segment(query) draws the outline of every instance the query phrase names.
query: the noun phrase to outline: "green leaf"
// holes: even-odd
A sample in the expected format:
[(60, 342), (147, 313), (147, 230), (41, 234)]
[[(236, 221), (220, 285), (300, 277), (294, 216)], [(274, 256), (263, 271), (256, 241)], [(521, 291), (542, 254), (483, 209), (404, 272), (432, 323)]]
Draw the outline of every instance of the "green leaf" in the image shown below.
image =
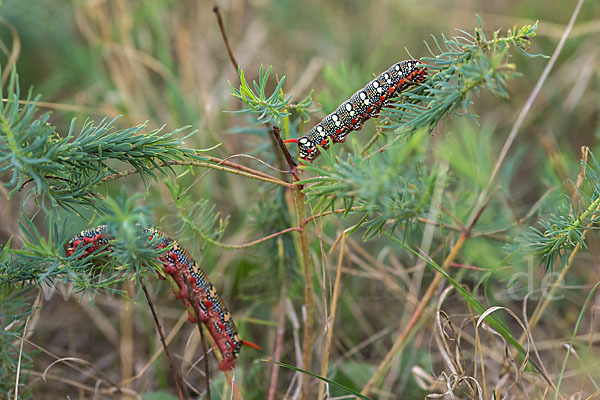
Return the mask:
[(369, 398), (363, 395), (359, 392), (324, 377), (291, 365), (279, 362), (268, 360), (261, 360), (264, 362), (272, 363), (292, 370), (300, 372), (318, 379), (338, 388), (361, 399), (366, 400), (370, 400)]

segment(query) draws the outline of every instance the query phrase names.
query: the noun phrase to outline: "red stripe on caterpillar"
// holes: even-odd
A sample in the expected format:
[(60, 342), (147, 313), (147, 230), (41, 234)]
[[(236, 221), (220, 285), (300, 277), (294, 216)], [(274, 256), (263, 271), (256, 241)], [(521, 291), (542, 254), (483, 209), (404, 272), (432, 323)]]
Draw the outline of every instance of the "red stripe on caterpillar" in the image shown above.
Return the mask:
[(297, 143), (299, 152), (298, 158), (311, 162), (320, 154), (317, 144), (326, 149), (329, 145), (329, 138), (332, 138), (333, 142), (345, 142), (347, 134), (355, 130), (360, 130), (364, 122), (370, 118), (377, 117), (381, 109), (388, 105), (390, 99), (404, 91), (412, 84), (423, 82), (427, 73), (425, 68), (419, 67), (420, 62), (416, 60), (406, 60), (395, 64), (382, 73), (340, 105), (337, 109), (312, 128), (306, 135), (298, 138), (284, 140), (285, 143)]
[[(148, 228), (143, 231), (150, 235), (149, 240), (155, 239), (156, 248), (162, 248), (171, 247), (168, 251), (162, 254), (159, 259), (162, 263), (165, 274), (172, 276), (179, 288), (179, 292), (175, 296), (182, 299), (188, 309), (195, 309), (200, 319), (204, 323), (215, 342), (223, 358), (219, 365), (220, 370), (226, 371), (234, 368), (236, 357), (242, 346), (246, 345), (261, 350), (256, 344), (240, 339), (237, 330), (230, 313), (204, 271), (200, 267), (198, 263), (175, 241), (167, 237), (160, 229)], [(107, 236), (108, 227), (104, 225), (93, 229), (83, 231), (70, 241), (66, 250), (68, 256), (73, 255), (78, 246), (87, 246), (82, 257), (86, 256), (100, 249), (108, 249), (111, 240)], [(188, 319), (195, 323), (196, 317), (188, 312)], [(191, 294), (188, 289), (188, 282), (192, 292)]]

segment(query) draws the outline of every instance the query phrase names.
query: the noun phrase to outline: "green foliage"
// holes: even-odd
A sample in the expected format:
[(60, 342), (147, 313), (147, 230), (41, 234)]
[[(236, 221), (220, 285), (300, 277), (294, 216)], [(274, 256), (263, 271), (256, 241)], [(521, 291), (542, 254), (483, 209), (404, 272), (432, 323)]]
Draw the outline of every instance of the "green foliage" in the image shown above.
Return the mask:
[(316, 202), (323, 204), (322, 210), (333, 207), (336, 200), (343, 200), (346, 214), (361, 214), (365, 216), (354, 229), (364, 224), (367, 228), (365, 237), (381, 234), (386, 226), (392, 231), (399, 227), (406, 229), (415, 224), (416, 219), (428, 211), (431, 196), (436, 176), (422, 161), (427, 142), (427, 133), (422, 131), (407, 139), (405, 143), (396, 143), (390, 146), (383, 152), (375, 154), (368, 158), (361, 156), (357, 146), (354, 146), (354, 154), (349, 157), (347, 161), (336, 159), (333, 145), (327, 150), (323, 150), (322, 161), (302, 167), (316, 176), (299, 182), (307, 185), (304, 191)]
[(36, 286), (55, 286), (59, 281), (70, 285), (72, 293), (87, 294), (111, 293), (126, 294), (117, 285), (148, 270), (148, 266), (162, 274), (162, 270), (156, 266), (156, 258), (168, 249), (157, 250), (142, 227), (148, 225), (148, 208), (134, 206), (139, 196), (128, 196), (123, 187), (121, 194), (117, 199), (107, 198), (105, 202), (105, 214), (99, 219), (99, 223), (105, 223), (108, 228), (106, 236), (112, 238), (110, 252), (100, 250), (89, 256), (81, 258), (86, 247), (81, 247), (71, 256), (67, 258), (64, 248), (67, 243), (64, 224), (60, 227), (55, 223), (50, 222), (51, 229), (47, 239), (41, 234), (36, 226), (31, 220), (24, 216), (21, 228), (23, 246), (19, 249), (11, 249), (8, 244), (0, 250), (0, 322), (2, 326), (0, 366), (1, 385), (15, 381), (10, 378), (15, 375), (18, 358), (22, 358), (21, 378), (24, 382), (28, 374), (26, 370), (32, 366), (29, 354), (19, 352), (15, 346), (23, 332), (27, 318), (33, 311), (30, 301), (26, 301), (26, 291)]
[(26, 324), (34, 310), (31, 306), (33, 298), (30, 288), (11, 291), (4, 290), (0, 291), (0, 323), (2, 327), (0, 330), (0, 378), (0, 392), (7, 395), (14, 394), (17, 372), (20, 363), (20, 372), (18, 385), (20, 392), (19, 398), (27, 399), (31, 397), (30, 393), (23, 393), (22, 389), (29, 377), (29, 371), (33, 365), (33, 361), (30, 354), (20, 352), (20, 346), (23, 334)]
[(175, 396), (166, 392), (148, 392), (143, 395), (143, 400), (176, 400), (179, 399)]
[(583, 190), (579, 190), (580, 198), (579, 204), (561, 204), (557, 214), (552, 213), (546, 219), (538, 221), (541, 228), (532, 227), (518, 242), (520, 247), (537, 256), (543, 261), (547, 269), (553, 269), (555, 259), (559, 258), (563, 265), (567, 263), (569, 255), (576, 246), (587, 249), (586, 230), (597, 230), (600, 219), (600, 166), (592, 153), (589, 153), (593, 163), (582, 162), (585, 169), (585, 175), (583, 183)]
[(506, 82), (521, 75), (516, 72), (516, 65), (509, 63), (510, 51), (513, 47), (526, 55), (530, 44), (530, 39), (536, 35), (537, 24), (524, 26), (519, 29), (509, 30), (505, 36), (501, 36), (497, 30), (489, 41), (483, 32), (483, 26), (479, 18), (479, 26), (472, 35), (462, 30), (463, 36), (447, 37), (443, 34), (441, 42), (435, 37), (432, 37), (439, 54), (430, 49), (431, 57), (421, 58), (430, 75), (425, 84), (401, 95), (395, 107), (386, 109), (383, 114), (392, 120), (388, 127), (390, 130), (417, 129), (427, 128), (431, 130), (445, 118), (456, 115), (475, 117), (469, 111), (473, 95), (477, 95), (483, 87), (499, 97), (508, 98)]
[(161, 129), (145, 132), (145, 124), (121, 130), (112, 129), (116, 119), (102, 121), (97, 125), (90, 121), (86, 122), (79, 133), (75, 136), (75, 120), (72, 121), (67, 136), (62, 138), (48, 122), (48, 113), (36, 118), (36, 100), (31, 100), (31, 92), (23, 108), (19, 103), (20, 92), (16, 73), (12, 72), (6, 96), (8, 101), (0, 104), (0, 172), (11, 171), (11, 179), (3, 185), (11, 189), (11, 195), (20, 190), (31, 181), (35, 184), (32, 194), (38, 198), (43, 206), (48, 199), (52, 206), (71, 207), (75, 205), (89, 205), (93, 200), (93, 188), (104, 180), (119, 172), (107, 163), (112, 160), (124, 162), (130, 165), (145, 179), (157, 177), (155, 170), (163, 174), (172, 168), (168, 163), (180, 160), (197, 160), (206, 159), (196, 154), (200, 151), (183, 147), (183, 141), (196, 132), (194, 130), (182, 139), (175, 137), (186, 127), (161, 135)]
[(303, 120), (308, 120), (308, 110), (312, 103), (312, 93), (300, 102), (295, 104), (290, 103), (292, 95), (285, 95), (282, 88), (286, 77), (282, 76), (272, 94), (267, 97), (266, 88), (271, 70), (271, 65), (264, 73), (262, 64), (259, 69), (259, 82), (253, 81), (251, 87), (246, 80), (244, 71), (238, 66), (238, 72), (241, 84), (239, 89), (234, 88), (230, 83), (233, 96), (245, 104), (248, 107), (238, 111), (229, 111), (232, 113), (248, 113), (254, 115), (258, 115), (255, 120), (265, 124), (275, 121), (275, 123), (280, 125), (284, 117), (289, 117), (291, 109), (295, 111), (301, 116)]
[[(69, 240), (65, 235), (65, 225), (60, 226), (55, 223), (50, 223), (51, 228), (47, 240), (31, 220), (24, 216), (21, 228), (23, 246), (19, 249), (10, 249), (7, 245), (2, 252), (3, 262), (0, 263), (0, 282), (3, 288), (8, 289), (24, 284), (43, 285), (54, 285), (58, 280), (72, 285), (74, 293), (97, 293), (101, 290), (108, 291), (120, 291), (114, 286), (131, 277), (131, 272), (141, 273), (149, 265), (154, 267), (156, 257), (163, 252), (154, 249), (148, 238), (148, 234), (143, 234), (143, 227), (149, 226), (148, 208), (134, 206), (139, 196), (128, 196), (124, 189), (117, 199), (110, 198), (105, 199), (105, 214), (99, 218), (98, 224), (105, 223), (108, 227), (107, 236), (114, 238), (110, 252), (98, 252), (90, 256), (79, 259), (85, 248), (80, 248), (68, 258), (64, 249)], [(93, 267), (96, 263), (100, 268)]]
[[(223, 218), (221, 213), (217, 212), (215, 205), (211, 203), (208, 199), (203, 199), (199, 201), (194, 201), (186, 192), (181, 190), (180, 186), (176, 182), (170, 181), (165, 181), (175, 202), (177, 212), (176, 221), (179, 226), (178, 231), (179, 237), (183, 238), (194, 243), (198, 253), (201, 254), (208, 243), (219, 245), (228, 223), (228, 218)], [(200, 262), (200, 258), (196, 261)]]
[(108, 197), (106, 201), (107, 207), (106, 214), (101, 217), (99, 222), (108, 226), (108, 237), (112, 238), (110, 255), (111, 262), (116, 271), (122, 271), (126, 277), (132, 276), (131, 273), (135, 271), (134, 278), (143, 273), (150, 265), (157, 273), (162, 274), (162, 270), (157, 263), (157, 257), (169, 249), (155, 249), (156, 237), (149, 241), (149, 233), (144, 229), (150, 226), (150, 210), (146, 207), (137, 206), (136, 204), (142, 197), (138, 195), (128, 195), (124, 187), (122, 187), (121, 194), (115, 199)]
[(272, 361), (272, 363), (307, 375), (308, 376), (318, 379), (331, 385), (336, 388), (341, 389), (343, 392), (351, 394), (357, 398), (365, 400), (370, 400), (367, 396), (362, 395), (359, 391), (353, 389), (345, 386), (335, 381), (328, 379), (325, 377), (318, 375), (297, 367), (280, 362), (276, 362)]

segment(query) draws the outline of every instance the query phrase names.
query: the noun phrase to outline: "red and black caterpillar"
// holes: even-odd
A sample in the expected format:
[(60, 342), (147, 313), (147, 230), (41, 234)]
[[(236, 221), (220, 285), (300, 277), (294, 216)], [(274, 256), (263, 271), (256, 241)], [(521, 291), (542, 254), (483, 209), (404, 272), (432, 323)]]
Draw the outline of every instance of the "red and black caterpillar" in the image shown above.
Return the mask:
[[(182, 299), (188, 309), (196, 309), (198, 315), (207, 328), (214, 340), (223, 358), (219, 365), (220, 370), (226, 371), (234, 368), (236, 356), (244, 344), (260, 349), (257, 345), (240, 339), (230, 313), (204, 271), (200, 267), (198, 263), (175, 241), (165, 236), (160, 229), (152, 228), (147, 228), (143, 230), (155, 244), (155, 248), (163, 248), (170, 247), (170, 249), (161, 255), (159, 259), (164, 267), (164, 273), (172, 276), (179, 288), (178, 298)], [(111, 244), (108, 236), (108, 227), (104, 225), (93, 229), (83, 231), (70, 241), (66, 250), (67, 255), (71, 256), (79, 246), (86, 246), (84, 257)], [(196, 317), (189, 312), (188, 318), (192, 322), (196, 322)], [(191, 288), (192, 294), (187, 288)]]
[(317, 145), (328, 148), (330, 136), (334, 142), (344, 142), (348, 133), (354, 130), (360, 130), (364, 122), (370, 118), (377, 117), (381, 109), (389, 104), (389, 100), (406, 89), (409, 85), (422, 82), (425, 78), (426, 69), (419, 67), (420, 62), (416, 60), (406, 60), (395, 64), (382, 73), (340, 105), (334, 112), (330, 114), (315, 126), (305, 135), (299, 138), (285, 140), (286, 143), (298, 143), (299, 158), (310, 162), (320, 154)]

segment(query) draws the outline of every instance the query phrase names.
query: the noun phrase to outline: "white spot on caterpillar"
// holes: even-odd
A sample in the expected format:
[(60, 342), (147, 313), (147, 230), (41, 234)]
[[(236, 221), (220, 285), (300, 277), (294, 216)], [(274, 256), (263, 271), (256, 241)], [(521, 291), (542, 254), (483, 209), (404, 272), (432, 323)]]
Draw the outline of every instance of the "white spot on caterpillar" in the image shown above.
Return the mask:
[(360, 92), (359, 95), (359, 96), (361, 100), (365, 100), (367, 97), (365, 93), (364, 92)]
[(352, 105), (350, 103), (346, 103), (346, 106), (345, 107), (347, 111), (351, 111), (352, 109)]
[(373, 87), (376, 88), (380, 87), (379, 86), (379, 85), (378, 81), (374, 81), (373, 83)]

